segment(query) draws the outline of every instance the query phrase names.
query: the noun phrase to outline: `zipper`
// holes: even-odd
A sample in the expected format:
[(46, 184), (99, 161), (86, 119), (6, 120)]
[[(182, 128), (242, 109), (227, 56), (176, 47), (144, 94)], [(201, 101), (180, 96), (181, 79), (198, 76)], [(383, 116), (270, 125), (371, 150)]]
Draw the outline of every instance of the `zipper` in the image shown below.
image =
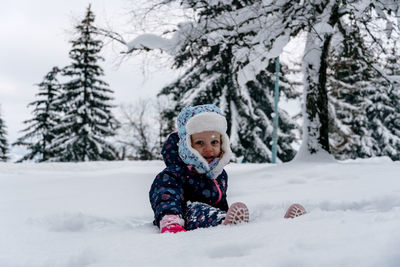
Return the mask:
[(219, 203), (222, 197), (222, 192), (220, 188), (216, 179), (212, 179), (214, 182), (217, 188), (219, 194), (219, 198), (218, 199), (214, 204), (215, 204)]

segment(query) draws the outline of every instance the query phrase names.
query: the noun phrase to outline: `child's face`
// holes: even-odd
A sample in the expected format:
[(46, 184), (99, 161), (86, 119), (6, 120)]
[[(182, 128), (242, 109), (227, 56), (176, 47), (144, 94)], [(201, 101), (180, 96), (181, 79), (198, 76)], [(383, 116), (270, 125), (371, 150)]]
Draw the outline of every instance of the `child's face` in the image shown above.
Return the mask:
[(221, 135), (219, 132), (213, 131), (207, 131), (203, 132), (194, 134), (191, 135), (191, 141), (192, 147), (200, 153), (206, 160), (209, 164), (215, 158), (220, 156), (221, 150)]

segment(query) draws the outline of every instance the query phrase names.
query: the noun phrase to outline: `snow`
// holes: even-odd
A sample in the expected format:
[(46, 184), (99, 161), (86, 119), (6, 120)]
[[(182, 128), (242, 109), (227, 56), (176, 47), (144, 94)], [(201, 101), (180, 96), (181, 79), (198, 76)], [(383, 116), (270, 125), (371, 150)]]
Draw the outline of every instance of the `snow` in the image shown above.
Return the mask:
[(185, 23), (180, 23), (177, 25), (178, 31), (173, 34), (170, 38), (164, 38), (159, 36), (155, 34), (140, 34), (134, 39), (127, 43), (127, 47), (129, 52), (130, 52), (136, 49), (159, 49), (173, 56), (175, 56), (180, 47), (182, 43), (186, 41), (186, 38), (190, 38), (197, 39), (199, 34), (197, 30), (193, 28), (192, 22), (187, 22)]
[[(400, 224), (400, 162), (393, 162), (388, 158), (375, 158), (369, 160), (297, 162), (274, 165), (268, 164), (230, 164), (226, 169), (230, 178), (228, 194), (228, 202), (243, 201), (249, 206), (251, 219), (250, 224), (235, 226), (223, 226), (176, 234), (159, 234), (158, 229), (152, 225), (153, 214), (148, 201), (148, 191), (153, 178), (163, 167), (162, 161), (138, 162), (47, 163), (38, 164), (28, 163), (19, 164), (0, 163), (0, 267), (68, 267), (197, 266), (381, 266), (400, 266), (400, 232), (397, 228)], [(292, 220), (282, 219), (286, 209), (293, 202), (302, 203), (310, 213)]]
[(173, 47), (174, 49), (174, 44), (172, 40), (160, 37), (156, 35), (152, 34), (142, 34), (127, 44), (128, 50), (129, 51), (136, 49), (148, 48), (149, 49), (159, 49), (167, 51), (172, 51)]

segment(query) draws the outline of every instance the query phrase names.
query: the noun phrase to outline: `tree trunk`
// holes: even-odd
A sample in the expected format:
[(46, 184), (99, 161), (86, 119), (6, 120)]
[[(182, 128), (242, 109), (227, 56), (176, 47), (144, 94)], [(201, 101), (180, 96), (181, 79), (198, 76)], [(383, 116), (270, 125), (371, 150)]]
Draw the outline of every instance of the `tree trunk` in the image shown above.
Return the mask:
[[(322, 151), (330, 153), (329, 135), (328, 97), (326, 88), (327, 76), (327, 59), (329, 54), (329, 50), (332, 37), (332, 33), (328, 31), (322, 32), (318, 32), (314, 27), (310, 27), (308, 32), (304, 58), (303, 57), (304, 89), (304, 100), (305, 106), (303, 109), (304, 126), (303, 127), (303, 143), (298, 154), (315, 154)], [(325, 10), (321, 13), (330, 14), (328, 23), (333, 29), (339, 18), (338, 3), (334, 1), (326, 3)]]
[(305, 55), (303, 60), (304, 82), (304, 97), (305, 107), (303, 111), (304, 120), (303, 135), (303, 147), (302, 149), (305, 153), (305, 149), (311, 154), (317, 153), (321, 151), (330, 152), (329, 146), (328, 123), (328, 100), (326, 86), (326, 77), (327, 65), (326, 60), (328, 53), (331, 35), (318, 35), (309, 31), (307, 39)]

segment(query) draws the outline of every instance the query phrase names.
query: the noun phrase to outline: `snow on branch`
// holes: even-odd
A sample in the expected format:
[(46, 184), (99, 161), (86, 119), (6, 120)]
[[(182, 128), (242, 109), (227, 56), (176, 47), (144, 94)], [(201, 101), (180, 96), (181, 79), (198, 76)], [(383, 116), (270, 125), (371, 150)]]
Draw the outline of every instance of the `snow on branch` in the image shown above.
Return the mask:
[(155, 49), (159, 49), (166, 52), (170, 54), (173, 54), (174, 49), (176, 46), (174, 39), (168, 39), (152, 34), (142, 34), (137, 37), (133, 40), (126, 44), (128, 48), (128, 53), (129, 53), (135, 50), (144, 50), (149, 51)]
[(152, 34), (142, 34), (138, 36), (127, 44), (128, 49), (127, 53), (131, 53), (135, 50), (143, 50), (148, 51), (156, 49), (159, 49), (171, 55), (171, 56), (175, 56), (182, 47), (190, 40), (196, 39), (199, 35), (199, 31), (194, 28), (192, 22), (186, 22), (184, 23), (179, 23), (177, 29), (174, 33), (171, 38), (165, 38), (158, 35)]

